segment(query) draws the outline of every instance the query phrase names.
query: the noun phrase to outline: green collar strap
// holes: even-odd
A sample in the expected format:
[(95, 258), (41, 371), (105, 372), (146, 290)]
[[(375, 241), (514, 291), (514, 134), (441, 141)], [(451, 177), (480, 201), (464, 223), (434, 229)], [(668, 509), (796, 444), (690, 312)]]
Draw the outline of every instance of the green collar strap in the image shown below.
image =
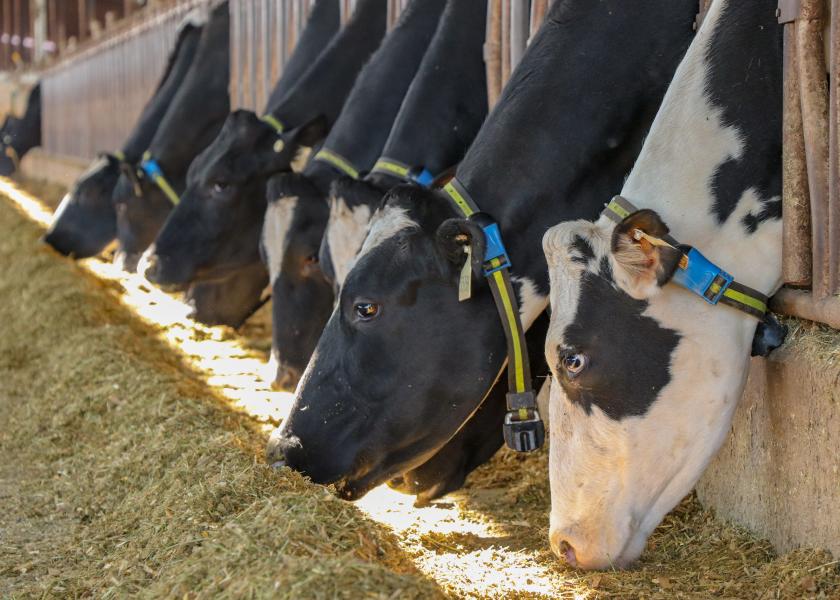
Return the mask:
[(282, 134), (285, 130), (285, 125), (280, 120), (269, 113), (268, 113), (259, 118), (260, 120), (271, 126), (275, 130), (278, 135)]
[(425, 168), (413, 168), (408, 165), (397, 160), (383, 156), (378, 159), (371, 172), (389, 175), (397, 177), (407, 182), (413, 182), (424, 187), (430, 187), (434, 184), (436, 179), (434, 175)]
[(359, 171), (353, 166), (351, 162), (339, 154), (326, 148), (323, 148), (315, 154), (314, 159), (328, 164), (339, 171), (357, 180), (359, 176)]

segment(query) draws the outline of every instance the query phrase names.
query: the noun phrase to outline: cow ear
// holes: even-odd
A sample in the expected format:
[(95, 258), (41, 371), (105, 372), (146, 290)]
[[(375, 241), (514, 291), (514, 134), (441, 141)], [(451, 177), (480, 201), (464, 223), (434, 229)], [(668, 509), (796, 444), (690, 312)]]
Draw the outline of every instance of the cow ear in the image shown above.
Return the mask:
[(616, 282), (631, 296), (637, 299), (646, 299), (656, 294), (662, 286), (671, 279), (684, 253), (666, 240), (670, 230), (655, 211), (644, 209), (630, 215), (615, 227), (611, 241), (611, 251), (614, 264)]
[(440, 225), (436, 233), (437, 244), (446, 260), (460, 269), (464, 264), (464, 260), (467, 255), (467, 247), (471, 248), (468, 253), (471, 258), (473, 274), (477, 277), (482, 276), (482, 259), (485, 253), (485, 240), (483, 231), (477, 223), (465, 218), (450, 218)]

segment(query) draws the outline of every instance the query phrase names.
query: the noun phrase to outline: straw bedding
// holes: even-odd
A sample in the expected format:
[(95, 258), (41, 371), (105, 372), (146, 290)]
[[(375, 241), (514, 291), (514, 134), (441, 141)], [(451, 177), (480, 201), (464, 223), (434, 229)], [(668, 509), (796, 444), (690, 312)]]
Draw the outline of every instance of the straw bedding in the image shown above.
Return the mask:
[[(504, 452), (472, 476), (467, 488), (424, 509), (413, 509), (408, 501), (366, 512), (287, 471), (271, 472), (260, 459), (265, 433), (258, 421), (236, 410), (150, 326), (131, 315), (117, 300), (117, 291), (67, 261), (60, 260), (38, 243), (39, 229), (0, 198), (0, 415), (0, 597), (150, 597), (427, 598), (442, 597), (675, 598), (840, 598), (840, 565), (826, 553), (802, 550), (776, 557), (767, 543), (718, 520), (689, 496), (654, 534), (640, 564), (631, 571), (584, 574), (563, 567), (552, 556), (547, 543), (548, 490), (546, 453), (526, 457)], [(248, 345), (265, 349), (264, 339), (253, 339)], [(257, 326), (250, 334), (261, 338), (266, 332)]]

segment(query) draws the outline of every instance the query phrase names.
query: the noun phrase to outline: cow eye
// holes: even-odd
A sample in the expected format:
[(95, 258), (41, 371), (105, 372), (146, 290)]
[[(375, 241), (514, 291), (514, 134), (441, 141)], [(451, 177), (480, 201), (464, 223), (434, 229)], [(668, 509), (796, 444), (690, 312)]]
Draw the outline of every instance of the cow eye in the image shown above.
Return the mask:
[(368, 321), (374, 318), (379, 314), (380, 308), (378, 304), (372, 303), (358, 303), (354, 308), (357, 315), (362, 321)]
[(562, 357), (562, 365), (568, 377), (572, 379), (576, 377), (586, 369), (588, 362), (587, 356), (581, 353), (568, 353)]
[(319, 258), (318, 254), (313, 254), (308, 256), (307, 256), (304, 261), (306, 265), (311, 265), (318, 264), (319, 262)]
[(216, 181), (213, 185), (213, 189), (214, 193), (220, 194), (226, 192), (230, 188), (230, 184), (226, 182), (220, 181)]

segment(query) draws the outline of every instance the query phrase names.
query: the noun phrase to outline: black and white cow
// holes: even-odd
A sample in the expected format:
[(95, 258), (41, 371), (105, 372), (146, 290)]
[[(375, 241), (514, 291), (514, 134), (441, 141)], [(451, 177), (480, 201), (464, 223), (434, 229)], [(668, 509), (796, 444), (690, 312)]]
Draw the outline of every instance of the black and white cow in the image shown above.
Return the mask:
[[(361, 72), (339, 117), (316, 158), (312, 159), (301, 174), (279, 174), (270, 179), (262, 242), (269, 269), (273, 303), (273, 356), (277, 363), (276, 387), (290, 390), (294, 388), (315, 346), (333, 306), (333, 289), (318, 265), (319, 249), (329, 215), (328, 197), (331, 183), (345, 173), (357, 177), (373, 167), (388, 137), (406, 93), (435, 34), (446, 0), (412, 0), (401, 14), (399, 21)], [(320, 158), (327, 151), (332, 162)]]
[(545, 346), (554, 377), (551, 400), (551, 544), (556, 554), (583, 568), (625, 567), (640, 555), (651, 531), (693, 486), (727, 435), (734, 410), (744, 387), (757, 318), (723, 304), (711, 304), (671, 280), (685, 250), (656, 244), (669, 232), (681, 243), (691, 245), (742, 283), (768, 295), (781, 285), (781, 133), (782, 107), (781, 28), (775, 21), (776, 0), (715, 0), (671, 85), (636, 164), (620, 193), (639, 210), (617, 224), (608, 218), (564, 223), (550, 229), (543, 240), (551, 277), (551, 327)]
[[(166, 112), (144, 156), (157, 162), (166, 181), (176, 195), (183, 191), (188, 167), (194, 158), (215, 138), (230, 110), (229, 91), (229, 40), (230, 22), (227, 1), (213, 8), (201, 35), (193, 62)], [(112, 200), (116, 211), (117, 221), (118, 259), (127, 271), (134, 271), (141, 255), (152, 242), (172, 208), (174, 200), (143, 169), (130, 169), (123, 171), (114, 189)]]
[[(266, 207), (266, 180), (274, 173), (288, 171), (301, 146), (312, 146), (321, 141), (337, 118), (359, 72), (381, 41), (386, 29), (387, 0), (363, 0), (358, 3), (351, 19), (329, 42), (315, 58), (319, 44), (307, 42), (311, 21), (295, 54), (306, 51), (312, 64), (291, 87), (282, 92), (279, 88), (289, 80), (283, 78), (274, 92), (267, 113), (286, 128), (282, 133), (250, 111), (235, 111), (227, 120), (219, 136), (194, 162), (188, 174), (188, 186), (180, 204), (158, 235), (145, 272), (146, 277), (160, 285), (180, 285), (191, 281), (211, 278), (249, 265), (260, 264), (259, 239)], [(311, 18), (317, 19), (315, 32), (321, 34), (329, 29), (320, 25), (320, 20), (338, 19), (337, 1), (317, 4)]]
[(144, 108), (134, 128), (118, 154), (103, 153), (79, 178), (63, 200), (44, 239), (50, 245), (60, 253), (78, 258), (84, 258), (96, 255), (116, 238), (116, 213), (111, 198), (122, 168), (128, 168), (139, 163), (194, 59), (204, 23), (201, 13), (196, 11), (190, 14), (182, 24), (162, 78), (153, 95)]
[[(486, 10), (486, 0), (449, 0), (433, 40), (407, 93), (382, 152), (384, 163), (363, 179), (341, 178), (335, 182), (330, 198), (330, 215), (319, 252), (321, 269), (337, 290), (343, 281), (365, 237), (370, 219), (381, 203), (385, 192), (395, 185), (410, 180), (428, 186), (461, 160), (475, 137), (487, 113), (486, 72), (483, 56), (485, 31), (479, 18)], [(394, 170), (400, 166), (409, 168), (406, 174)]]
[[(487, 111), (485, 68), (483, 58), (484, 28), (476, 25), (486, 10), (486, 0), (449, 0), (434, 38), (409, 89), (382, 153), (385, 161), (364, 179), (341, 178), (334, 183), (330, 195), (330, 215), (320, 248), (320, 266), (325, 276), (338, 289), (363, 242), (371, 217), (382, 201), (385, 192), (395, 185), (408, 179), (423, 185), (460, 162), (483, 122)], [(423, 464), (392, 479), (388, 484), (393, 488), (417, 496), (416, 503), (422, 505), (462, 486), (468, 474), (491, 457), (502, 444), (502, 424), (506, 410), (505, 401), (506, 386), (502, 382), (496, 384), (474, 415), (443, 448)], [(543, 326), (530, 331), (534, 368), (540, 365)], [(308, 318), (297, 322), (304, 338), (308, 329), (323, 327), (323, 321)], [(409, 168), (407, 173), (395, 172), (401, 166)]]
[[(383, 481), (410, 468), (444, 445), (476, 410), (499, 375), (506, 357), (505, 337), (494, 302), (477, 269), (471, 300), (458, 302), (459, 275), (466, 256), (462, 244), (470, 240), (475, 258), (483, 255), (483, 236), (476, 224), (461, 218), (442, 193), (395, 187), (372, 225), (357, 261), (344, 282), (336, 306), (299, 385), (291, 416), (269, 441), (269, 460), (284, 457), (288, 465), (323, 483), (336, 483), (345, 498), (358, 498)], [(508, 245), (525, 328), (530, 326), (547, 306), (549, 286), (540, 240), (550, 226), (560, 220), (595, 216), (610, 191), (618, 187), (631, 166), (676, 66), (692, 38), (697, 3), (693, 0), (649, 0), (642, 5), (615, 0), (557, 0), (456, 173), (459, 180), (481, 207), (498, 220)]]
[(18, 169), (20, 161), (27, 152), (41, 144), (41, 118), (42, 113), (41, 96), (41, 84), (37, 83), (32, 89), (29, 94), (24, 115), (20, 118), (10, 118), (6, 121), (0, 146), (0, 175), (7, 176), (12, 174)]

